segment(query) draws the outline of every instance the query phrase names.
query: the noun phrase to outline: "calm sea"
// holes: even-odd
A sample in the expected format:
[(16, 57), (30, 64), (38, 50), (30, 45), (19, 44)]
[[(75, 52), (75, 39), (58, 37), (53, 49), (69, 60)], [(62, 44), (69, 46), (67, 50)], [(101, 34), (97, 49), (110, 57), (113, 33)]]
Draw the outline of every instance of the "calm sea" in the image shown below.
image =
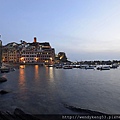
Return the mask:
[(76, 113), (72, 111), (66, 108), (65, 108), (64, 104), (81, 108), (86, 109), (112, 114), (120, 114), (120, 68), (103, 71), (96, 70), (72, 69), (58, 69), (50, 67), (45, 67), (37, 65), (29, 65), (24, 67), (26, 68), (24, 69), (17, 69), (16, 71), (7, 73), (1, 74), (0, 75), (5, 77), (9, 80), (7, 82), (0, 84), (0, 89), (2, 89), (10, 91), (10, 93), (2, 95), (0, 95), (0, 110), (7, 110), (13, 112), (15, 108), (20, 108), (25, 111), (24, 112), (28, 113), (37, 114), (72, 114)]

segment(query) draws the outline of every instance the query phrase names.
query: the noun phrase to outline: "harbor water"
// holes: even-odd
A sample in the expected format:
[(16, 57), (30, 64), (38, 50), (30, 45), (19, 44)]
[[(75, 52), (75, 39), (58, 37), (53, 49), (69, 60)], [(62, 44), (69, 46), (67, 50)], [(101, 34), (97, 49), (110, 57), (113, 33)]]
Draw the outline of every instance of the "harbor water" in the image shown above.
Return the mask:
[(51, 67), (47, 67), (36, 65), (27, 65), (23, 67), (25, 68), (24, 69), (20, 68), (15, 71), (7, 73), (1, 73), (0, 75), (7, 78), (8, 82), (0, 83), (0, 89), (4, 89), (10, 92), (8, 94), (0, 95), (0, 110), (13, 112), (15, 108), (19, 108), (26, 112), (26, 113), (37, 114), (76, 114), (76, 112), (70, 110), (65, 107), (64, 104), (84, 109), (88, 109), (90, 110), (97, 111), (109, 114), (120, 114), (120, 68), (116, 69), (106, 70), (102, 71), (96, 70), (88, 70), (76, 68), (72, 69), (58, 69)]

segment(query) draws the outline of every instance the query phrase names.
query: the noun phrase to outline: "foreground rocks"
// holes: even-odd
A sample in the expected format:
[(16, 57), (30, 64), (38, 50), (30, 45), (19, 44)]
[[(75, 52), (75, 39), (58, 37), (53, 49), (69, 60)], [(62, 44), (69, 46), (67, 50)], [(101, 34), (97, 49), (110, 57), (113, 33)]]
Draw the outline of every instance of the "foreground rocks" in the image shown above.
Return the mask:
[(0, 90), (0, 94), (5, 94), (10, 93), (8, 91), (4, 90)]
[(17, 107), (14, 111), (14, 113), (12, 114), (8, 111), (3, 112), (5, 111), (0, 111), (0, 120), (63, 120), (60, 114), (59, 116), (56, 115), (38, 115), (26, 114), (25, 112), (18, 108)]
[(0, 83), (8, 81), (6, 80), (8, 79), (4, 77), (0, 77)]
[[(4, 77), (0, 77), (0, 83), (6, 82), (8, 80)], [(0, 94), (5, 94), (10, 93), (8, 91), (4, 90), (0, 90)]]

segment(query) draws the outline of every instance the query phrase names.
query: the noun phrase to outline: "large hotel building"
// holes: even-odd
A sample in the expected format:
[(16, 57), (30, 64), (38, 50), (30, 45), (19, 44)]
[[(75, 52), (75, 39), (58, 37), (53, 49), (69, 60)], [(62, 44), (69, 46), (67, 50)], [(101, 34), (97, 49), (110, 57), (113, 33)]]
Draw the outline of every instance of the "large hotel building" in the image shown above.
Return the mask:
[(13, 42), (6, 45), (2, 47), (2, 61), (4, 62), (11, 63), (9, 62), (14, 63), (20, 63), (24, 64), (25, 63), (39, 63), (50, 64), (54, 64), (55, 58), (55, 49), (50, 46), (49, 42), (45, 42), (41, 43), (37, 42), (37, 39), (38, 38), (34, 37), (34, 41), (32, 43), (28, 43), (24, 41), (22, 41), (22, 39), (20, 44)]

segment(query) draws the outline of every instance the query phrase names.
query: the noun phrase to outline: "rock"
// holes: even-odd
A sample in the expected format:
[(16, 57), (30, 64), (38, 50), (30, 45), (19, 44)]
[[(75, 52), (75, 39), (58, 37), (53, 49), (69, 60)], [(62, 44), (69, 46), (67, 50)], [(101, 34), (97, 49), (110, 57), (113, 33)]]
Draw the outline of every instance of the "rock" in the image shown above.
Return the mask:
[(0, 77), (0, 84), (2, 82), (6, 82), (8, 80), (4, 77)]
[(6, 94), (10, 92), (3, 90), (2, 90), (1, 89), (0, 94)]
[(65, 107), (73, 111), (79, 112), (84, 114), (87, 115), (85, 114), (90, 115), (106, 115), (108, 114), (104, 113), (98, 111), (94, 111), (87, 109), (83, 109), (78, 107), (72, 106), (70, 106), (66, 104), (64, 104)]
[(14, 114), (17, 115), (25, 114), (21, 109), (17, 108), (14, 110)]
[[(44, 119), (39, 119), (39, 118), (31, 114), (26, 114), (25, 112), (18, 108), (17, 107), (14, 111), (14, 115), (17, 116), (15, 117), (20, 119), (18, 120), (42, 120)], [(44, 120), (46, 120), (45, 118)]]

